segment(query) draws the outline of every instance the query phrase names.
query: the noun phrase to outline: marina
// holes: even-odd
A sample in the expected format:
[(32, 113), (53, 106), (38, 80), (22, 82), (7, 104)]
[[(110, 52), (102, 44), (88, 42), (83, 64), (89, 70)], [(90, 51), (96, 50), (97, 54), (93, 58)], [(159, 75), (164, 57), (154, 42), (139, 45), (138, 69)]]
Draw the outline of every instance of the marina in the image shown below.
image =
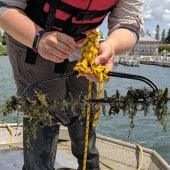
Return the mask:
[(119, 63), (116, 65), (120, 64), (128, 66), (132, 66), (132, 67), (136, 66), (140, 66), (140, 64), (151, 65), (161, 66), (164, 67), (170, 67), (170, 57), (156, 56), (157, 57), (153, 56), (133, 56), (127, 55), (125, 56), (117, 57), (116, 63)]
[(146, 60), (148, 61), (144, 60), (142, 60), (141, 59), (140, 64), (153, 65), (155, 65), (165, 67), (170, 67), (170, 62), (166, 61), (160, 61)]

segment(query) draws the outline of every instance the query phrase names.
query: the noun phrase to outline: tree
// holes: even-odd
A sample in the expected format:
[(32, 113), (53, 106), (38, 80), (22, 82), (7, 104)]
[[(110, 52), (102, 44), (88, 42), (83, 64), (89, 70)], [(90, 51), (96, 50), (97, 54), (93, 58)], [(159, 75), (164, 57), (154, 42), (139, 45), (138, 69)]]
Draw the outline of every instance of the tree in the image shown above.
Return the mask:
[(161, 39), (162, 43), (165, 43), (166, 39), (166, 34), (165, 36), (166, 33), (164, 28), (161, 35)]
[(4, 32), (1, 36), (0, 34), (0, 42), (3, 44), (1, 45), (6, 45), (6, 42)]
[(150, 36), (151, 36), (151, 35), (148, 29), (147, 28), (146, 34)]
[(156, 27), (155, 40), (156, 38), (159, 42), (160, 38), (160, 28), (158, 24)]
[(167, 33), (166, 39), (165, 40), (167, 44), (170, 44), (170, 27)]
[(163, 45), (160, 45), (158, 49), (160, 53), (161, 52), (166, 51), (170, 52), (170, 45), (166, 44), (161, 44)]

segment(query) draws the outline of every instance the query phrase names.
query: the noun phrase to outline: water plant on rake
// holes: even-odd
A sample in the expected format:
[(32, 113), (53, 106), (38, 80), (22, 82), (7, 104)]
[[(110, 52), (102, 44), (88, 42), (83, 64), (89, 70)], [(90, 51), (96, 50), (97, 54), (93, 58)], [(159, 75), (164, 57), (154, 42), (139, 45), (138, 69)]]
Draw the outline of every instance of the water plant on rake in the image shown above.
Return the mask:
[(36, 139), (36, 132), (37, 126), (43, 126), (50, 125), (55, 118), (54, 111), (59, 109), (63, 113), (70, 111), (74, 113), (77, 107), (81, 107), (82, 112), (80, 115), (80, 119), (85, 116), (86, 112), (85, 112), (87, 104), (94, 106), (97, 104), (105, 105), (109, 107), (108, 112), (104, 111), (104, 115), (108, 114), (111, 115), (116, 115), (122, 112), (124, 116), (128, 116), (130, 120), (130, 128), (134, 128), (134, 119), (138, 112), (139, 111), (143, 111), (145, 117), (149, 113), (150, 107), (153, 111), (157, 121), (162, 125), (164, 130), (166, 129), (167, 120), (169, 115), (167, 104), (169, 99), (168, 98), (168, 89), (162, 90), (163, 89), (154, 90), (150, 90), (146, 88), (140, 89), (135, 89), (131, 87), (128, 89), (127, 94), (123, 96), (116, 89), (116, 93), (110, 96), (107, 96), (107, 92), (105, 90), (104, 93), (103, 98), (97, 99), (87, 99), (87, 96), (80, 95), (78, 98), (71, 101), (69, 100), (60, 100), (51, 102), (46, 95), (40, 91), (35, 91), (35, 98), (23, 97), (19, 98), (15, 96), (11, 96), (5, 103), (5, 104), (1, 106), (1, 113), (4, 117), (8, 115), (12, 115), (13, 112), (17, 112), (21, 114), (30, 121), (31, 132), (29, 128), (28, 134), (32, 139)]

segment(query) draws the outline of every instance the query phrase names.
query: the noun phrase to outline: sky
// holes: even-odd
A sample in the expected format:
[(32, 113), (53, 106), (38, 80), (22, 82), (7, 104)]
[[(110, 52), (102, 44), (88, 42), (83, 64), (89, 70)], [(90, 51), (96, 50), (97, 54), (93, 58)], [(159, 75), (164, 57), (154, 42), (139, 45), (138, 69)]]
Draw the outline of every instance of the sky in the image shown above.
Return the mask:
[(168, 30), (170, 27), (170, 0), (144, 0), (144, 21), (145, 25), (144, 26), (146, 30), (148, 30), (146, 29), (153, 31), (151, 32), (152, 34), (154, 30), (155, 32), (156, 25), (159, 24), (161, 30), (166, 29), (164, 30)]
[[(144, 20), (144, 29), (146, 33), (147, 29), (151, 35), (154, 36), (156, 28), (156, 24), (157, 26), (159, 23), (160, 29), (160, 34), (164, 28), (167, 31), (170, 27), (170, 0), (144, 0), (144, 8), (143, 12)], [(100, 26), (102, 33), (103, 31), (105, 37), (107, 34), (107, 21), (105, 20), (101, 27)]]

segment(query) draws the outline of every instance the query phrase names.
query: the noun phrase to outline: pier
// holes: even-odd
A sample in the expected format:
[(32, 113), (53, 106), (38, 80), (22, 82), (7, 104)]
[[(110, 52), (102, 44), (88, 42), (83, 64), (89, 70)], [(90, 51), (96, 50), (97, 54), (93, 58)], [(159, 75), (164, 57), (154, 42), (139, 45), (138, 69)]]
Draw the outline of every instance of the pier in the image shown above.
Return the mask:
[(140, 56), (140, 64), (154, 65), (166, 67), (170, 67), (170, 57), (166, 56)]
[(141, 59), (140, 64), (153, 65), (161, 66), (166, 67), (170, 67), (170, 62), (164, 61), (146, 61), (142, 60)]
[(140, 64), (151, 65), (155, 65), (165, 67), (170, 67), (170, 57), (160, 56), (135, 56), (128, 55), (124, 56), (122, 58), (122, 56), (117, 59), (120, 62), (118, 63), (124, 65), (129, 66), (139, 66)]
[(116, 59), (119, 61), (119, 64), (126, 65), (126, 66), (130, 66), (134, 67), (135, 66), (139, 66), (140, 62), (140, 61), (139, 57), (138, 57), (131, 55), (124, 55), (126, 56), (121, 56)]

